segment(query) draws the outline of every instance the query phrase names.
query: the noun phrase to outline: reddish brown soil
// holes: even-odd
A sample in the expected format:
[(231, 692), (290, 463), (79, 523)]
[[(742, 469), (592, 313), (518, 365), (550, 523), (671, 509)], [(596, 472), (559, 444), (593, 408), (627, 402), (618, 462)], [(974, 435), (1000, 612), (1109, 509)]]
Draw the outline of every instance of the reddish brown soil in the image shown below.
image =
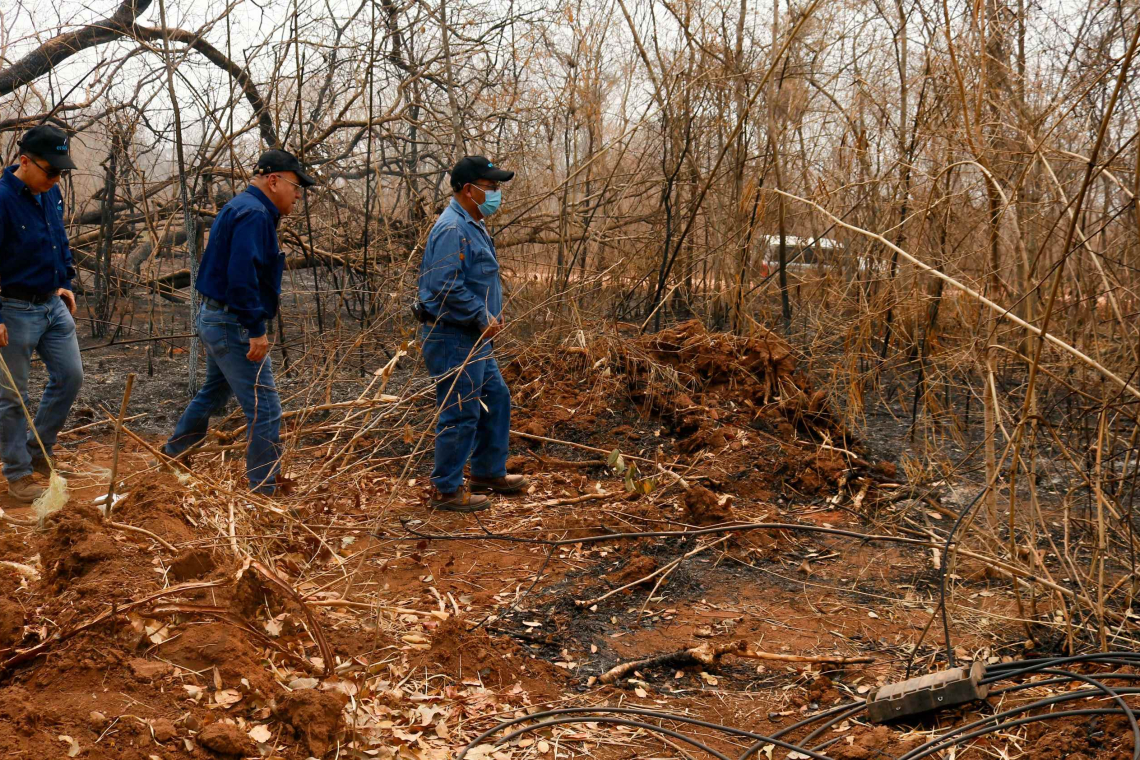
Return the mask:
[(343, 722), (341, 713), (348, 697), (310, 689), (302, 689), (286, 695), (278, 703), (275, 713), (279, 718), (292, 727), (297, 737), (303, 739), (313, 756), (323, 757), (333, 743)]
[(235, 724), (221, 723), (214, 723), (207, 727), (199, 733), (197, 739), (200, 744), (211, 751), (223, 756), (243, 756), (256, 752), (253, 744), (245, 734)]
[(683, 519), (687, 524), (704, 526), (734, 522), (735, 517), (730, 505), (730, 498), (721, 503), (721, 499), (710, 490), (700, 485), (696, 485), (688, 489), (683, 496), (684, 513)]
[[(344, 467), (350, 475), (272, 509), (235, 504), (236, 538), (306, 598), (307, 609), (254, 572), (230, 549), (228, 498), (208, 488), (189, 489), (165, 472), (134, 477), (114, 519), (150, 530), (176, 546), (173, 552), (138, 534), (113, 529), (88, 504), (107, 487), (96, 480), (75, 485), (72, 502), (42, 533), (0, 524), (0, 559), (41, 566), (40, 580), (0, 567), (0, 662), (47, 640), (45, 653), (0, 671), (0, 756), (22, 760), (67, 755), (67, 735), (83, 749), (80, 757), (179, 760), (260, 755), (248, 732), (269, 729), (272, 757), (346, 756), (347, 716), (377, 719), (376, 747), (399, 748), (403, 757), (443, 758), (497, 720), (540, 705), (629, 704), (688, 714), (770, 733), (820, 708), (857, 698), (859, 688), (900, 677), (908, 651), (923, 635), (934, 599), (929, 549), (865, 544), (787, 531), (752, 531), (682, 562), (649, 600), (650, 582), (587, 608), (574, 604), (645, 576), (694, 548), (693, 539), (629, 539), (561, 547), (479, 540), (409, 539), (408, 529), (436, 535), (494, 532), (561, 538), (740, 521), (800, 522), (870, 531), (879, 487), (899, 476), (891, 463), (872, 464), (779, 338), (728, 339), (690, 323), (654, 336), (600, 341), (581, 351), (526, 355), (504, 365), (522, 409), (516, 427), (535, 434), (587, 443), (604, 453), (532, 442), (534, 454), (562, 464), (547, 468), (529, 454), (510, 465), (532, 473), (533, 493), (501, 500), (477, 522), (471, 516), (432, 513), (420, 502), (402, 469)], [(614, 687), (598, 687), (591, 679), (620, 662), (738, 638), (769, 652), (871, 654), (877, 663), (843, 669), (727, 658), (709, 668), (649, 669)], [(967, 619), (957, 643), (970, 651), (1023, 637), (1008, 585), (962, 560), (955, 613)], [(1026, 748), (1035, 757), (1120, 757), (1126, 729), (1109, 719), (1099, 734), (1080, 722), (1059, 735), (1056, 724), (1033, 725)], [(574, 727), (559, 735), (560, 752), (612, 760), (669, 754), (659, 742)], [(835, 760), (896, 757), (906, 749), (902, 729), (853, 725), (824, 734)], [(598, 463), (614, 448), (640, 461), (638, 477), (655, 477), (649, 495), (626, 495), (621, 478)], [(290, 462), (300, 484), (326, 464), (316, 444)], [(324, 655), (315, 644), (314, 624), (324, 633), (342, 678), (314, 677)], [(216, 482), (240, 482), (240, 461), (214, 459), (202, 468)], [(218, 583), (180, 592), (120, 615), (124, 605), (182, 584)], [(122, 462), (126, 472), (142, 472), (148, 453), (128, 445)], [(614, 498), (550, 506), (550, 502), (596, 492), (600, 483)], [(684, 475), (688, 490), (653, 469), (655, 461)], [(107, 615), (100, 624), (54, 641), (97, 615)], [(92, 457), (106, 462), (109, 443), (91, 442)], [(921, 651), (923, 668), (935, 661), (929, 635)], [(850, 506), (866, 484), (861, 512)], [(574, 468), (575, 456), (594, 463)]]
[(551, 696), (559, 694), (558, 685), (564, 678), (557, 669), (546, 662), (534, 659), (517, 645), (512, 638), (492, 636), (483, 629), (467, 630), (472, 621), (461, 618), (451, 618), (439, 625), (432, 633), (430, 650), (412, 658), (412, 668), (426, 668), (433, 672), (447, 672), (458, 681), (473, 680), (499, 688), (507, 688), (520, 683), (529, 694)]

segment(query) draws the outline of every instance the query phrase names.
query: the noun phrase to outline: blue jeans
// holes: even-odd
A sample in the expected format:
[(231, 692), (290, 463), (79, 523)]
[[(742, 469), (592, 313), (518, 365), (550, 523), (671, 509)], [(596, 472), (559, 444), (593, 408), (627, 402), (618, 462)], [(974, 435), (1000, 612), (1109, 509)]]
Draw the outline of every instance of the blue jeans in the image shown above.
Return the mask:
[(8, 332), (8, 345), (0, 350), (19, 391), (13, 390), (7, 377), (0, 370), (0, 457), (3, 461), (3, 474), (10, 482), (31, 474), (33, 460), (43, 456), (35, 436), (30, 433), (20, 399), (30, 408), (27, 388), (33, 350), (37, 352), (45, 364), (49, 378), (35, 415), (34, 426), (49, 456), (81, 386), (83, 373), (74, 320), (63, 302), (57, 295), (44, 304), (34, 305), (28, 302), (9, 298), (0, 299), (3, 320)]
[(241, 326), (233, 314), (203, 305), (198, 318), (198, 335), (205, 348), (207, 364), (205, 381), (181, 417), (172, 435), (164, 446), (164, 453), (174, 458), (206, 437), (210, 416), (222, 413), (232, 393), (236, 396), (247, 419), (247, 473), (251, 489), (260, 493), (274, 494), (281, 455), (280, 433), (281, 407), (268, 355), (260, 362), (251, 362), (246, 356), (250, 348), (248, 330)]
[(422, 354), (426, 365), (436, 383), (436, 404), (440, 411), (436, 426), (435, 455), (432, 482), (442, 493), (454, 493), (463, 485), (464, 467), (470, 459), (472, 476), (492, 479), (505, 476), (508, 452), (511, 406), (510, 392), (492, 355), (492, 343), (480, 341), (468, 331), (445, 325), (423, 326)]

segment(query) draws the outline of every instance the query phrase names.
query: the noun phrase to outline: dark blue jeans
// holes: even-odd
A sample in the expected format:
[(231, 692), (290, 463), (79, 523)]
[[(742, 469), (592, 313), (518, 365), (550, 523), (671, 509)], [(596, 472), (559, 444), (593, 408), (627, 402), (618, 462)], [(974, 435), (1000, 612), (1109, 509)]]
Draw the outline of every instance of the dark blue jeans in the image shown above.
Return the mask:
[(435, 455), (432, 482), (442, 493), (453, 493), (463, 485), (464, 467), (470, 460), (472, 476), (492, 478), (505, 476), (509, 442), (511, 403), (510, 392), (492, 355), (492, 344), (480, 341), (470, 332), (449, 325), (424, 326), (422, 352), (427, 368), (436, 382), (436, 404), (440, 411), (436, 426)]
[(20, 399), (31, 409), (27, 388), (33, 350), (43, 359), (49, 378), (35, 415), (34, 424), (49, 456), (81, 386), (83, 374), (75, 323), (64, 302), (57, 296), (38, 306), (18, 299), (2, 298), (3, 321), (8, 330), (9, 342), (0, 352), (15, 381), (19, 395), (0, 370), (0, 452), (3, 462), (3, 474), (11, 482), (32, 473), (32, 461), (43, 456), (35, 437), (30, 433)]
[(281, 407), (268, 355), (260, 362), (252, 362), (246, 358), (250, 346), (248, 332), (231, 313), (203, 306), (198, 317), (198, 335), (206, 350), (207, 368), (205, 381), (181, 417), (171, 437), (164, 446), (164, 452), (172, 458), (202, 441), (207, 433), (210, 416), (222, 413), (232, 393), (236, 396), (247, 419), (247, 472), (251, 490), (268, 494), (274, 494), (281, 453), (280, 436)]

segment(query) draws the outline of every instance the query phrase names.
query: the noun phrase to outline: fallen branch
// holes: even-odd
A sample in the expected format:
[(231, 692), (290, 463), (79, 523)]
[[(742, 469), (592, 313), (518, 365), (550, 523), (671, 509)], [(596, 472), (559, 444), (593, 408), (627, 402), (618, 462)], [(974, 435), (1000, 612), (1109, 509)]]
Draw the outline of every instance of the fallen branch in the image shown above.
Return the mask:
[[(117, 420), (100, 420), (67, 430), (57, 434), (61, 437), (71, 436), (81, 432), (95, 428), (109, 425), (114, 426)], [(148, 415), (147, 413), (142, 413), (125, 418), (121, 422), (126, 423)], [(121, 344), (106, 344), (102, 347)], [(122, 344), (128, 343), (125, 340)]]
[(550, 500), (538, 503), (538, 506), (549, 507), (561, 506), (577, 504), (604, 499), (616, 496), (616, 494), (609, 492), (600, 492), (602, 493), (586, 494), (581, 496)]
[(869, 657), (815, 656), (782, 655), (750, 650), (745, 640), (738, 640), (725, 644), (715, 645), (710, 642), (696, 647), (620, 664), (600, 676), (599, 681), (604, 684), (612, 684), (636, 669), (663, 666), (682, 667), (697, 665), (706, 666), (714, 665), (724, 654), (753, 659), (775, 660), (780, 661), (844, 665), (873, 663), (874, 659)]
[(159, 543), (165, 548), (176, 554), (179, 549), (158, 535), (146, 529), (119, 522), (109, 521), (107, 524), (119, 530), (141, 534)]
[(297, 604), (301, 609), (310, 625), (310, 632), (321, 653), (324, 664), (324, 676), (332, 676), (334, 663), (334, 654), (324, 634), (323, 630), (309, 606), (305, 602), (301, 595), (290, 585), (283, 580), (274, 572), (257, 560), (251, 560), (250, 565), (254, 570)]
[(575, 600), (575, 605), (582, 607), (589, 607), (627, 589), (635, 587), (663, 573), (669, 572), (685, 560), (729, 539), (732, 535), (727, 535), (700, 546), (644, 577), (608, 592), (597, 598), (588, 600)]

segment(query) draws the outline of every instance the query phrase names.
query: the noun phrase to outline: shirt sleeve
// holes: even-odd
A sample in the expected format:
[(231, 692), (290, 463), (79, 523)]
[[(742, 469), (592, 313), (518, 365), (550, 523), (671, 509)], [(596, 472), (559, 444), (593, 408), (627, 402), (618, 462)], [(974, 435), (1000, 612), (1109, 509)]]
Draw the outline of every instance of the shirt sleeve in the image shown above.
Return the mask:
[(438, 307), (438, 317), (454, 323), (476, 327), (483, 331), (491, 322), (484, 297), (468, 287), (464, 271), (465, 255), (462, 236), (456, 227), (447, 227), (441, 230), (425, 252), (422, 278), (428, 297), (427, 302)]
[(227, 285), (225, 301), (229, 309), (249, 332), (251, 339), (266, 335), (266, 313), (261, 303), (257, 271), (267, 254), (269, 235), (274, 233), (270, 220), (262, 214), (246, 213), (234, 220), (227, 274)]

